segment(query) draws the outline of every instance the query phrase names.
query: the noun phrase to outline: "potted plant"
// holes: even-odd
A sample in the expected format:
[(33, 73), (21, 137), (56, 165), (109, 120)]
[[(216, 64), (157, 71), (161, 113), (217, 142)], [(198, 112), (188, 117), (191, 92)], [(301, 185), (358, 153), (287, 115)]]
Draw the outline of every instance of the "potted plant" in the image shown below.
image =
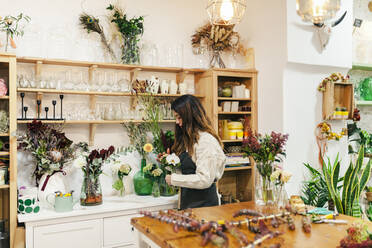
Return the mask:
[(273, 184), (270, 179), (270, 175), (271, 176), (275, 169), (275, 162), (282, 162), (282, 157), (280, 156), (285, 156), (285, 151), (284, 147), (288, 138), (288, 134), (283, 134), (272, 132), (269, 136), (268, 134), (264, 135), (254, 133), (250, 130), (247, 138), (243, 142), (243, 150), (247, 156), (251, 156), (255, 161), (256, 170), (255, 181), (255, 198), (256, 204), (263, 205), (269, 204), (273, 203), (274, 199), (273, 190)]

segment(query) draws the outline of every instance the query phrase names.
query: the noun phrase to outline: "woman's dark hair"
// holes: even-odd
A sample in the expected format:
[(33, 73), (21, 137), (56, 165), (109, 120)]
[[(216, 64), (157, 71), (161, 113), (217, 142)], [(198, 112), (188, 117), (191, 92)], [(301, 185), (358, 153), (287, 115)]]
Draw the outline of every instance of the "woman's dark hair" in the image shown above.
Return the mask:
[(179, 155), (187, 149), (188, 152), (192, 157), (194, 144), (198, 143), (199, 137), (199, 132), (207, 132), (214, 136), (222, 147), (221, 141), (217, 134), (213, 128), (210, 120), (207, 116), (205, 110), (198, 99), (194, 96), (190, 95), (183, 95), (174, 100), (171, 105), (172, 110), (173, 110), (179, 115), (182, 120), (182, 127), (176, 124), (175, 133), (175, 142), (172, 149), (175, 153)]

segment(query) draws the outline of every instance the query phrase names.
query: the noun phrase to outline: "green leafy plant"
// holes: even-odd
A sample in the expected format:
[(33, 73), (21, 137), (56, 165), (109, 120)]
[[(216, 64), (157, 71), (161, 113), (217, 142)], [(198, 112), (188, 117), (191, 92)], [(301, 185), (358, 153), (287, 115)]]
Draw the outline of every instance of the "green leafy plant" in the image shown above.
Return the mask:
[(22, 26), (20, 25), (22, 21), (27, 22), (28, 22), (32, 19), (28, 16), (21, 13), (17, 16), (12, 16), (8, 15), (3, 18), (0, 17), (0, 31), (5, 32), (6, 32), (6, 42), (5, 51), (7, 51), (8, 47), (8, 42), (10, 41), (12, 47), (16, 49), (16, 45), (14, 41), (14, 37), (17, 36), (21, 37), (24, 35), (24, 31)]
[(357, 146), (357, 150), (362, 144), (364, 147), (365, 151), (365, 155), (372, 155), (372, 134), (368, 133), (367, 131), (363, 130), (357, 126), (357, 122), (353, 122), (355, 123), (348, 124), (348, 128), (349, 146), (349, 153), (355, 153), (359, 152), (354, 148), (353, 143), (354, 142), (356, 142)]
[(372, 221), (372, 202), (369, 202), (369, 206), (366, 212), (367, 214), (368, 219), (371, 221)]
[(364, 146), (361, 146), (358, 155), (355, 165), (351, 161), (349, 166), (345, 174), (344, 179), (342, 195), (340, 197), (340, 193), (335, 186), (335, 181), (338, 176), (340, 168), (340, 164), (339, 163), (330, 168), (331, 167), (323, 165), (323, 169), (327, 174), (325, 180), (329, 191), (337, 209), (339, 213), (348, 215), (356, 217), (361, 217), (360, 194), (364, 189), (370, 177), (371, 171), (371, 162), (370, 158), (367, 164), (363, 169), (364, 150)]
[(106, 8), (112, 12), (111, 21), (113, 23), (115, 23), (123, 39), (122, 52), (122, 62), (129, 64), (135, 63), (139, 63), (140, 59), (139, 49), (138, 42), (140, 41), (140, 37), (144, 31), (144, 26), (143, 24), (144, 20), (143, 16), (136, 17), (129, 19), (126, 14), (124, 14), (122, 10), (116, 6), (111, 4)]
[(129, 123), (123, 123), (123, 125), (126, 130), (131, 143), (134, 148), (142, 157), (143, 158), (145, 157), (146, 153), (143, 148), (147, 141), (147, 138), (146, 133), (149, 129), (148, 123), (135, 123), (131, 122)]

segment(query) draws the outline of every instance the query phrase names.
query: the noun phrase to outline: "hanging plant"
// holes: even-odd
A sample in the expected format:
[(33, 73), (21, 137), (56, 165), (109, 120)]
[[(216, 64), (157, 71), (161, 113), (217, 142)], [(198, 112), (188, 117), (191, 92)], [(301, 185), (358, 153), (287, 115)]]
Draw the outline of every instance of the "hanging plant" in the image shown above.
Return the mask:
[(111, 21), (113, 23), (115, 23), (121, 35), (123, 40), (122, 51), (122, 57), (121, 59), (123, 63), (130, 64), (135, 64), (140, 62), (140, 55), (138, 43), (144, 31), (144, 26), (143, 24), (144, 20), (144, 16), (134, 17), (130, 19), (124, 14), (122, 10), (116, 6), (110, 4), (110, 5), (106, 8), (112, 12)]

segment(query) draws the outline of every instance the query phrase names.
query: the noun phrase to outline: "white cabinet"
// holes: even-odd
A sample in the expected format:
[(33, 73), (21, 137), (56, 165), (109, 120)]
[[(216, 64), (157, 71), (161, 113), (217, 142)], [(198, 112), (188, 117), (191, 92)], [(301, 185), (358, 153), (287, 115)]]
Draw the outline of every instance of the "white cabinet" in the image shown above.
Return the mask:
[(51, 248), (49, 247), (58, 248), (80, 248), (84, 247), (95, 248), (101, 248), (102, 246), (101, 230), (102, 224), (102, 220), (89, 220), (87, 221), (83, 221), (67, 223), (51, 225), (35, 227), (34, 230), (34, 247), (41, 248)]
[(130, 223), (131, 218), (137, 217), (140, 215), (128, 215), (126, 216), (112, 217), (103, 219), (104, 246), (107, 247), (117, 247), (114, 245), (133, 245), (135, 242), (135, 236), (134, 229)]

